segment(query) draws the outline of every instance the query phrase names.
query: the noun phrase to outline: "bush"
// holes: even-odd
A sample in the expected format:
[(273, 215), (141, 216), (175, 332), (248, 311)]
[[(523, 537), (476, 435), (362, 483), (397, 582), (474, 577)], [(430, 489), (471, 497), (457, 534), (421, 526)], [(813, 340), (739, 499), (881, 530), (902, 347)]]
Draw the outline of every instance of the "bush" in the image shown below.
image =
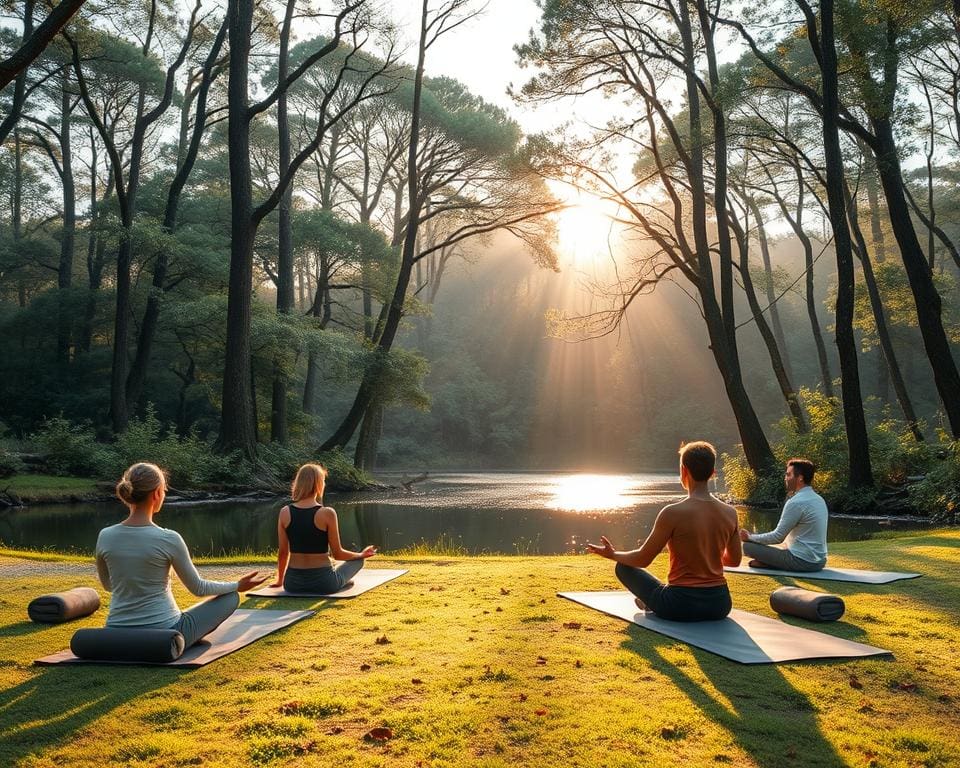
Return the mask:
[(131, 419), (127, 429), (108, 450), (111, 460), (107, 471), (109, 477), (119, 477), (129, 465), (139, 462), (152, 462), (167, 471), (170, 484), (175, 487), (179, 485), (191, 486), (215, 483), (239, 484), (250, 480), (249, 466), (234, 454), (224, 456), (215, 453), (209, 444), (193, 433), (181, 438), (171, 430), (166, 431), (158, 418), (152, 405), (148, 405), (144, 419)]
[(318, 453), (304, 444), (291, 443), (285, 446), (274, 443), (259, 446), (258, 451), (259, 462), (272, 474), (278, 484), (287, 485), (292, 479), (300, 465), (307, 463), (321, 463), (328, 471), (327, 487), (332, 490), (358, 490), (368, 485), (373, 480), (367, 473), (354, 467), (352, 462), (342, 450)]
[(0, 448), (0, 478), (7, 477), (18, 474), (24, 471), (25, 466), (18, 456)]
[(59, 416), (44, 420), (42, 427), (30, 437), (43, 454), (47, 471), (57, 475), (73, 475), (95, 477), (102, 477), (111, 464), (109, 447), (98, 443), (93, 429), (87, 422), (74, 424)]
[[(850, 511), (865, 511), (876, 503), (878, 488), (852, 490), (848, 486), (848, 464), (846, 433), (840, 399), (806, 388), (800, 390), (800, 398), (809, 417), (810, 431), (799, 433), (793, 420), (787, 416), (775, 425), (778, 437), (770, 446), (780, 465), (767, 476), (759, 477), (751, 470), (742, 454), (722, 456), (727, 491), (735, 498), (754, 503), (775, 501), (783, 498), (782, 466), (792, 457), (804, 457), (814, 462), (817, 469), (814, 483), (819, 493), (829, 498), (833, 506)], [(933, 460), (940, 445), (916, 442), (905, 422), (886, 417), (870, 427), (868, 436), (873, 473), (876, 485), (901, 485), (909, 475), (923, 473)]]
[(943, 458), (934, 461), (923, 480), (909, 489), (909, 497), (911, 504), (917, 512), (926, 515), (939, 522), (954, 524), (960, 520), (960, 441), (955, 441), (948, 446)]

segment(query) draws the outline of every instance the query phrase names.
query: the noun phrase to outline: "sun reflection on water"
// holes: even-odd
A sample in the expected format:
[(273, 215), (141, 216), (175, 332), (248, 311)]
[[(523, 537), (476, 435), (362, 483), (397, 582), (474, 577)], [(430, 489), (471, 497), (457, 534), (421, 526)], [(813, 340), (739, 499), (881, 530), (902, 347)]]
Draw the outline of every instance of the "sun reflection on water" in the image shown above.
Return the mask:
[(624, 509), (634, 506), (636, 502), (634, 483), (628, 476), (599, 475), (595, 474), (577, 474), (558, 479), (550, 490), (552, 495), (545, 504), (550, 509), (578, 512)]

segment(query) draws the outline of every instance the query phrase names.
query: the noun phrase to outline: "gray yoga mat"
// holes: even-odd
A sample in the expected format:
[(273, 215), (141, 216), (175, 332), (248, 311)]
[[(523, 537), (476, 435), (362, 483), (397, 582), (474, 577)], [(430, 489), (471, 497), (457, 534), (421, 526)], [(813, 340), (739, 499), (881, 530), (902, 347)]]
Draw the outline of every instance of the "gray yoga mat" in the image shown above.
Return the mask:
[(663, 620), (651, 613), (639, 611), (634, 602), (634, 595), (624, 591), (611, 592), (565, 592), (557, 595), (604, 613), (620, 618), (669, 637), (743, 664), (764, 664), (812, 659), (845, 658), (890, 655), (889, 651), (788, 624), (778, 620), (735, 609), (724, 620), (685, 623)]
[(351, 586), (338, 592), (329, 594), (313, 593), (288, 593), (281, 587), (266, 587), (245, 593), (249, 597), (277, 598), (282, 597), (314, 597), (347, 598), (355, 597), (399, 577), (407, 572), (407, 570), (391, 569), (363, 569), (353, 577)]
[(872, 584), (884, 584), (900, 580), (917, 578), (923, 574), (917, 573), (890, 572), (826, 567), (818, 572), (802, 572), (763, 568), (753, 568), (742, 564), (735, 567), (727, 566), (723, 569), (727, 572), (752, 575), (783, 576), (792, 576), (800, 579), (827, 580)]
[(129, 664), (153, 666), (198, 668), (242, 648), (276, 631), (314, 614), (311, 610), (286, 611), (282, 610), (256, 610), (238, 609), (214, 631), (189, 648), (175, 661), (166, 663), (146, 662), (86, 660), (78, 658), (69, 649), (34, 661), (35, 665), (110, 664)]

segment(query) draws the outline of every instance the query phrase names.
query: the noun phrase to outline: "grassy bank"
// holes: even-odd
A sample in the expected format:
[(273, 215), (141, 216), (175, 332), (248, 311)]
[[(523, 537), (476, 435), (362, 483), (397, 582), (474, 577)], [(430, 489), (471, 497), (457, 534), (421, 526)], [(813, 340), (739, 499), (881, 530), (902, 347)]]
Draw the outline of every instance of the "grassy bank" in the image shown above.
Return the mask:
[(109, 494), (109, 490), (101, 486), (97, 479), (39, 474), (19, 474), (0, 479), (0, 491), (13, 493), (26, 502), (40, 503), (61, 502), (101, 498)]
[[(64, 648), (76, 627), (100, 625), (105, 612), (69, 626), (44, 627), (26, 622), (24, 607), (31, 595), (93, 581), (92, 576), (55, 576), (54, 564), (0, 557), (0, 764), (29, 767), (126, 765), (139, 766), (553, 766), (724, 765), (747, 766), (960, 766), (960, 716), (957, 711), (960, 665), (955, 651), (960, 637), (960, 531), (832, 545), (835, 564), (924, 572), (924, 578), (879, 587), (797, 580), (800, 585), (833, 590), (848, 602), (844, 620), (817, 629), (892, 650), (896, 658), (744, 667), (559, 599), (556, 590), (616, 588), (610, 564), (586, 557), (379, 558), (370, 565), (409, 567), (409, 575), (351, 601), (287, 600), (283, 608), (315, 607), (319, 614), (198, 671), (127, 668), (35, 668), (31, 659)], [(783, 579), (736, 575), (730, 579), (736, 607), (769, 616), (768, 595)], [(389, 728), (393, 737), (381, 743), (363, 738), (374, 728)], [(280, 607), (280, 601), (247, 599), (245, 606)], [(664, 557), (653, 568), (663, 576)], [(178, 587), (182, 605), (191, 599)]]

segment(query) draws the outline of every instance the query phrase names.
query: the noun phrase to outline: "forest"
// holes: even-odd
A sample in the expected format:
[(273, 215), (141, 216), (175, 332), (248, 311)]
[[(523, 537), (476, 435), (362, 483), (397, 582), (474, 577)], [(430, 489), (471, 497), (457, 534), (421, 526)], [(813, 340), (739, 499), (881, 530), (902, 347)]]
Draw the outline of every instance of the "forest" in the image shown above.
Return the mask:
[[(841, 506), (864, 510), (893, 493), (921, 513), (951, 520), (960, 497), (960, 321), (956, 300), (960, 258), (960, 9), (945, 0), (779, 0), (763, 7), (717, 0), (541, 0), (535, 28), (503, 28), (522, 76), (497, 104), (432, 64), (432, 53), (498, 7), (471, 0), (421, 0), (405, 25), (396, 8), (369, 0), (38, 2), (4, 2), (0, 117), (0, 476), (23, 470), (21, 454), (43, 453), (52, 472), (108, 477), (134, 458), (160, 460), (185, 485), (286, 478), (297, 462), (320, 456), (345, 475), (383, 468), (671, 468), (681, 440), (711, 439), (723, 450), (726, 490), (740, 499), (778, 496), (784, 459), (805, 454), (819, 464), (824, 490)], [(523, 128), (531, 111), (553, 115), (546, 131)]]

